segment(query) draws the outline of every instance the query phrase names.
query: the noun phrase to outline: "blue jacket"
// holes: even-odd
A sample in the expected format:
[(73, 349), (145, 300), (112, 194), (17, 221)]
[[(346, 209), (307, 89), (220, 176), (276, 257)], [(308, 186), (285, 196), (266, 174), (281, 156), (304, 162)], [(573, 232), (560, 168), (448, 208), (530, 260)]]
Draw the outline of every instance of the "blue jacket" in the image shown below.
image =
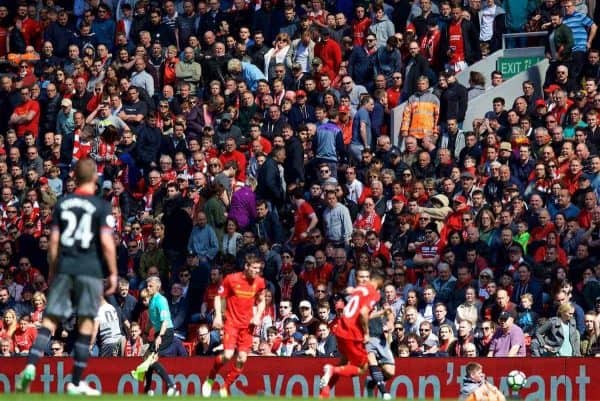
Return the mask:
[(256, 66), (253, 64), (245, 62), (242, 62), (242, 73), (244, 81), (248, 84), (250, 90), (254, 92), (257, 88), (258, 80), (266, 80), (266, 78), (262, 71)]
[(349, 74), (357, 85), (364, 85), (370, 87), (373, 85), (375, 75), (374, 71), (374, 56), (368, 54), (363, 46), (354, 46), (350, 55), (348, 65), (348, 72)]
[(193, 228), (188, 241), (188, 251), (194, 253), (202, 258), (205, 258), (212, 261), (216, 256), (219, 250), (219, 243), (215, 231), (211, 226), (207, 225), (202, 228), (196, 225)]
[(109, 50), (113, 47), (116, 27), (114, 20), (110, 19), (111, 18), (102, 20), (96, 17), (92, 25), (92, 30), (96, 35), (97, 43), (106, 45)]
[(288, 114), (288, 121), (292, 126), (293, 130), (297, 130), (300, 125), (308, 123), (316, 123), (315, 111), (313, 106), (306, 103), (302, 109), (298, 104), (294, 104)]
[(345, 154), (344, 149), (343, 136), (342, 132), (338, 126), (332, 122), (329, 121), (318, 126), (317, 131), (313, 139), (313, 148), (315, 152), (315, 157), (319, 159), (330, 161), (337, 161), (341, 156)]

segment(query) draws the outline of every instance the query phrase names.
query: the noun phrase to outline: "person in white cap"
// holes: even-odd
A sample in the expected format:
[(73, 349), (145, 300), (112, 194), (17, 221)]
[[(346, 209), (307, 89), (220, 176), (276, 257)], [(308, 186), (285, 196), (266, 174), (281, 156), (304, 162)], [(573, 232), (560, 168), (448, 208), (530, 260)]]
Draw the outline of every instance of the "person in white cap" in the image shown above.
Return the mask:
[(60, 134), (64, 136), (72, 134), (75, 128), (74, 118), (74, 114), (76, 111), (72, 106), (72, 100), (65, 98), (63, 98), (60, 103), (61, 107), (61, 111), (58, 113), (56, 123), (56, 133)]

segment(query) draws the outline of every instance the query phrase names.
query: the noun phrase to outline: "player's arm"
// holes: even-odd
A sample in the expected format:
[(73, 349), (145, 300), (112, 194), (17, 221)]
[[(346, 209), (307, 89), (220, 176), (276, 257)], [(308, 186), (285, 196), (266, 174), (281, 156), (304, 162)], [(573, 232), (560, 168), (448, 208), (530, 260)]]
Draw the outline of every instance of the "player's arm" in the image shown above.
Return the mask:
[(264, 294), (265, 292), (263, 289), (257, 296), (257, 307), (255, 313), (251, 322), (253, 325), (258, 326), (260, 325), (260, 320), (263, 314), (266, 307), (265, 298)]
[(222, 302), (221, 297), (222, 296), (218, 295), (214, 298), (215, 312), (213, 322), (213, 327), (217, 329), (219, 329), (223, 326), (222, 311)]
[(112, 227), (104, 226), (101, 229), (100, 238), (101, 246), (108, 270), (109, 274), (108, 279), (108, 285), (105, 292), (106, 295), (111, 295), (116, 291), (117, 285), (117, 279), (118, 277), (116, 260), (117, 260), (115, 243), (113, 237), (113, 232)]
[(60, 231), (58, 226), (52, 226), (49, 241), (47, 257), (48, 261), (49, 267), (48, 283), (51, 283), (56, 273), (58, 262), (59, 245), (60, 235)]
[(91, 351), (93, 346), (96, 342), (97, 334), (98, 336), (99, 326), (99, 321), (97, 317), (95, 320), (94, 318), (94, 325), (90, 342), (89, 346)]
[(368, 342), (369, 336), (369, 329), (368, 324), (369, 320), (370, 310), (367, 306), (363, 306), (360, 311), (359, 318), (358, 316), (359, 325), (361, 329), (364, 334), (364, 338), (363, 340), (365, 343)]
[(157, 351), (159, 347), (162, 342), (162, 338), (164, 335), (168, 327), (168, 323), (167, 319), (166, 319), (161, 322), (161, 326), (159, 331), (155, 337), (155, 347)]

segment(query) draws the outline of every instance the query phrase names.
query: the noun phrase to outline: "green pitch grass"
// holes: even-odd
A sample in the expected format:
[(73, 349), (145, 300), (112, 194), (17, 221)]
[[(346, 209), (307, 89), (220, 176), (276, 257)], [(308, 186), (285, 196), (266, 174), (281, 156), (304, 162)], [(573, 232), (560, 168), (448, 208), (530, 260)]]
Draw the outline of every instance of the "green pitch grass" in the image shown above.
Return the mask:
[[(29, 394), (4, 394), (0, 397), (2, 401), (60, 401), (64, 400), (81, 401), (87, 401), (97, 399), (103, 401), (116, 401), (137, 400), (146, 399), (150, 400), (155, 399), (167, 399), (167, 396), (158, 396), (151, 397), (144, 395), (126, 395), (104, 394), (99, 397), (71, 396), (64, 394), (44, 394), (33, 393)], [(245, 396), (243, 397), (231, 397), (226, 399), (236, 401), (264, 401), (267, 399), (275, 401), (280, 400), (299, 400), (300, 398), (273, 397)], [(186, 401), (198, 401), (204, 399), (199, 396), (184, 396), (186, 397), (168, 398), (171, 399)], [(346, 401), (357, 400), (354, 398), (340, 398), (336, 397), (331, 400), (340, 401)], [(369, 399), (365, 398), (365, 400), (370, 400), (377, 401), (382, 398), (373, 398)], [(394, 399), (398, 401), (414, 401), (406, 399)], [(212, 397), (211, 400), (215, 400), (219, 397)], [(450, 400), (439, 400), (442, 401), (452, 401)]]

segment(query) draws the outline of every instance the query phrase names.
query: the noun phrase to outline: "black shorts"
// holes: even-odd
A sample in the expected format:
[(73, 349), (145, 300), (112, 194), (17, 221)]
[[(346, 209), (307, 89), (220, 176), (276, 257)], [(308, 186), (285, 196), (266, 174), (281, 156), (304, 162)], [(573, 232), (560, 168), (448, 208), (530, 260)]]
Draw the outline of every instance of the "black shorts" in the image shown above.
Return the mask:
[(56, 276), (53, 281), (49, 290), (48, 303), (45, 312), (47, 316), (63, 320), (70, 318), (74, 312), (79, 317), (96, 318), (103, 293), (103, 279), (91, 276), (62, 274)]
[(169, 351), (174, 340), (174, 331), (171, 327), (165, 331), (164, 336), (161, 336), (161, 343), (157, 351), (155, 343), (151, 343), (150, 350), (152, 352), (158, 352), (158, 356), (168, 356), (166, 351)]

